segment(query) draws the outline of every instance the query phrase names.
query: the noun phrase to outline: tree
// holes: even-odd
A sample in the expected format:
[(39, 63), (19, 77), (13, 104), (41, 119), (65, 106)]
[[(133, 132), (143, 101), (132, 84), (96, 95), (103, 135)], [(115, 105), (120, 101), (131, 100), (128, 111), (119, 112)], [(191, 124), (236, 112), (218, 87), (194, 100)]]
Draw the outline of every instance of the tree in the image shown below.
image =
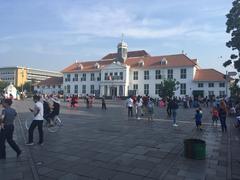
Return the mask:
[(0, 81), (0, 93), (2, 93), (5, 87), (6, 88), (9, 84), (8, 83), (4, 81)]
[(32, 92), (33, 90), (32, 83), (33, 82), (29, 81), (27, 82), (22, 86), (24, 87), (21, 86), (17, 87), (17, 90), (20, 92), (22, 92), (22, 88), (24, 92), (26, 90), (28, 92)]
[(164, 98), (169, 97), (175, 96), (174, 95), (174, 90), (175, 92), (178, 88), (179, 82), (178, 83), (175, 79), (171, 80), (173, 79), (165, 79), (161, 84), (160, 94), (159, 95)]
[(231, 84), (230, 88), (231, 96), (234, 97), (240, 97), (240, 88), (238, 84), (239, 80), (237, 78), (234, 83)]
[(234, 0), (232, 4), (233, 6), (228, 14), (226, 16), (227, 18), (226, 27), (227, 25), (226, 32), (231, 34), (231, 40), (226, 43), (226, 46), (236, 52), (235, 54), (231, 54), (230, 59), (223, 63), (223, 66), (226, 67), (231, 64), (234, 63), (234, 67), (239, 73), (240, 71), (240, 0)]

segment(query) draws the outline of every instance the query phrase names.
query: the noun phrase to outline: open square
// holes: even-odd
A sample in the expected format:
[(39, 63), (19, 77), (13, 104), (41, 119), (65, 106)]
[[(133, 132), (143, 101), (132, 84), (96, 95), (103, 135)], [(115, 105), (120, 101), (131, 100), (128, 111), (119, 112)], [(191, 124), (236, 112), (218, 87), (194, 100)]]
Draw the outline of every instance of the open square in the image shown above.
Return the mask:
[[(178, 127), (172, 127), (172, 120), (167, 117), (166, 110), (155, 107), (154, 120), (150, 122), (144, 117), (138, 120), (134, 117), (128, 119), (124, 101), (120, 100), (107, 100), (107, 110), (102, 110), (100, 102), (97, 99), (93, 107), (88, 110), (82, 100), (78, 109), (69, 109), (66, 105), (66, 103), (62, 103), (61, 113), (60, 117), (64, 124), (59, 131), (55, 133), (49, 133), (46, 129), (44, 132), (44, 145), (25, 146), (27, 132), (24, 126), (24, 121), (32, 116), (28, 109), (33, 104), (30, 99), (23, 101), (14, 101), (14, 107), (18, 110), (19, 118), (15, 122), (15, 134), (18, 142), (23, 151), (21, 158), (16, 160), (15, 153), (9, 148), (7, 148), (7, 160), (0, 162), (1, 166), (0, 177), (5, 180), (10, 179), (40, 179), (44, 180), (49, 179), (64, 179), (69, 180), (74, 179), (96, 179), (111, 180), (156, 179), (232, 179), (239, 179), (240, 158), (237, 151), (239, 147), (238, 131), (232, 127), (232, 119), (228, 118), (228, 133), (222, 133), (220, 125), (216, 128), (211, 126), (210, 109), (203, 108), (203, 131), (196, 130), (194, 119), (193, 120), (195, 109), (184, 109), (180, 107), (177, 114), (177, 119)], [(183, 154), (184, 147), (183, 141), (188, 138), (199, 138), (205, 140), (207, 145), (207, 156), (205, 160), (196, 160), (186, 159)], [(36, 144), (39, 137), (35, 135), (34, 139)]]

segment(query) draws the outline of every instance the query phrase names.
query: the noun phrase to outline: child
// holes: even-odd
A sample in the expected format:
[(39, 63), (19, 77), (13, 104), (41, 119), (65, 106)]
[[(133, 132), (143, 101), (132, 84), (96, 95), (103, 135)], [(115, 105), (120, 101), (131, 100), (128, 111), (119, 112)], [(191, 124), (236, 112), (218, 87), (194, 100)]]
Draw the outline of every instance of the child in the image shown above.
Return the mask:
[(217, 127), (217, 122), (219, 118), (219, 114), (218, 111), (216, 107), (213, 107), (212, 110), (212, 125), (214, 126), (215, 123), (216, 125)]
[(197, 129), (198, 129), (202, 130), (201, 126), (202, 124), (201, 120), (202, 122), (202, 114), (200, 110), (201, 109), (197, 109), (196, 111), (195, 118), (196, 125)]

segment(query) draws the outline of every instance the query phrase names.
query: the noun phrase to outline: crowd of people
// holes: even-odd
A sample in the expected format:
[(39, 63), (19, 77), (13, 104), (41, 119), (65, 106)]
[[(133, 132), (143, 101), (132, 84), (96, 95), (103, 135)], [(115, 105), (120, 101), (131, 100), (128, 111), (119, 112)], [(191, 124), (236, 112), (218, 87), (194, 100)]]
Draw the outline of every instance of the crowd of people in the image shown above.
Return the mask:
[(222, 132), (226, 132), (227, 130), (226, 119), (228, 115), (236, 117), (235, 127), (240, 127), (240, 101), (234, 101), (229, 98), (211, 97), (212, 98), (204, 97), (206, 98), (197, 97), (193, 98), (188, 96), (180, 98), (175, 97), (169, 98), (170, 97), (164, 98), (160, 98), (154, 99), (148, 96), (143, 96), (137, 95), (139, 96), (129, 96), (126, 102), (126, 106), (128, 109), (128, 117), (133, 117), (133, 112), (135, 112), (135, 115), (138, 120), (141, 119), (141, 116), (146, 116), (148, 120), (153, 120), (154, 105), (160, 108), (166, 108), (166, 112), (169, 118), (172, 118), (173, 126), (178, 127), (177, 120), (177, 110), (181, 104), (184, 108), (191, 108), (195, 109), (195, 113), (193, 118), (195, 119), (196, 127), (197, 129), (202, 130), (202, 126), (203, 110), (202, 108), (206, 108), (211, 107), (210, 113), (208, 115), (212, 117), (212, 125), (217, 127), (219, 121), (220, 121)]

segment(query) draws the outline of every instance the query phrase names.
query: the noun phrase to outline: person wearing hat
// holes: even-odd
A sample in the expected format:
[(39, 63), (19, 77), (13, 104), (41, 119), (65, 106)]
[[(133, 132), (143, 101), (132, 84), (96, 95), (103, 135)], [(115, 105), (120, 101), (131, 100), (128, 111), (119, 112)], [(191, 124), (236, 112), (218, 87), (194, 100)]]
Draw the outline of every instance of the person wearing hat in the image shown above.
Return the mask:
[(12, 102), (12, 100), (10, 99), (4, 99), (2, 104), (4, 108), (2, 111), (2, 114), (0, 118), (0, 159), (6, 159), (6, 154), (5, 143), (6, 139), (8, 143), (13, 150), (17, 153), (17, 157), (19, 157), (21, 153), (21, 151), (19, 147), (13, 139), (14, 125), (14, 121), (17, 114), (15, 110), (16, 109), (11, 108)]
[(34, 95), (33, 98), (33, 100), (35, 103), (34, 109), (28, 109), (34, 114), (34, 118), (32, 122), (28, 131), (28, 143), (25, 144), (30, 146), (33, 145), (34, 145), (33, 140), (33, 135), (34, 129), (38, 126), (39, 137), (39, 141), (38, 143), (39, 145), (43, 145), (43, 120), (44, 110), (42, 102), (40, 100), (40, 96), (36, 95)]

